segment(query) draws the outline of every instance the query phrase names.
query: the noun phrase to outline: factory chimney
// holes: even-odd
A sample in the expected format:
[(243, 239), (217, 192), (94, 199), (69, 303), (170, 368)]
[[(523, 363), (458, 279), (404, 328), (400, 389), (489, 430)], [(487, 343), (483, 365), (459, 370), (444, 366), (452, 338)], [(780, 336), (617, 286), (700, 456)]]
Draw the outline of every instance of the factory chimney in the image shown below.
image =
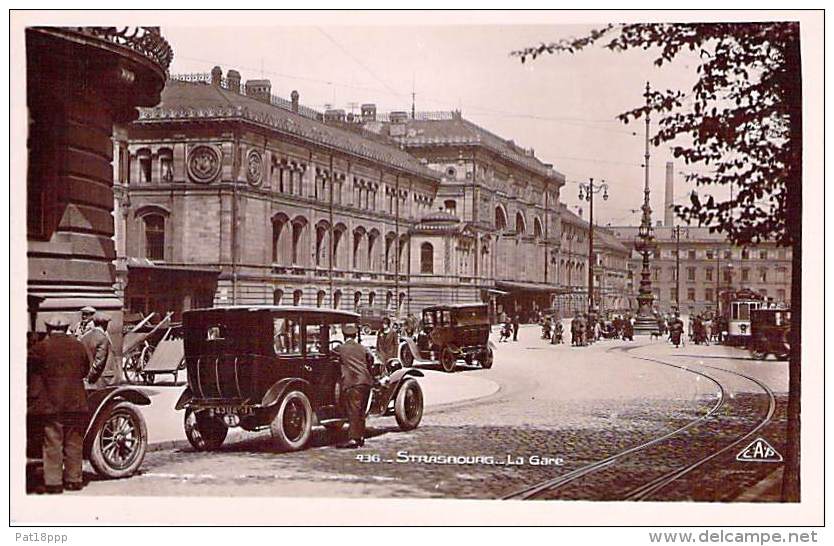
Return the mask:
[(674, 167), (673, 162), (670, 161), (666, 163), (666, 178), (664, 212), (664, 225), (671, 228), (674, 224), (674, 212), (673, 208), (674, 198)]

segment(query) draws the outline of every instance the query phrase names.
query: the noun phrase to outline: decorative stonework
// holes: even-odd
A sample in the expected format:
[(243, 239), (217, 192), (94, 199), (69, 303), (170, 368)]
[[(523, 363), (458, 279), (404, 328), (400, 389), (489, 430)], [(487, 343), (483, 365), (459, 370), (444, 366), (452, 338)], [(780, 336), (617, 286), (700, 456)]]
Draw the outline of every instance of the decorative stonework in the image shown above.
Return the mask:
[(260, 186), (262, 181), (263, 163), (261, 153), (256, 150), (250, 150), (247, 155), (247, 170), (246, 174), (248, 183), (253, 186)]
[(187, 165), (188, 167), (188, 174), (192, 181), (206, 184), (214, 181), (217, 177), (220, 171), (221, 165), (221, 157), (219, 151), (212, 147), (204, 145), (201, 145), (194, 148), (190, 151)]

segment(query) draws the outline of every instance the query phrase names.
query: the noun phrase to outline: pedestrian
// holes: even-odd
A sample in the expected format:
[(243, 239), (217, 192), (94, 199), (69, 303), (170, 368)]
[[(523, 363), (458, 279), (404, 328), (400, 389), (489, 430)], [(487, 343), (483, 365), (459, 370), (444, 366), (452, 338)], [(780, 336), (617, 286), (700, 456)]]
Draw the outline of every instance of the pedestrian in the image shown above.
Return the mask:
[(383, 363), (387, 363), (389, 360), (397, 357), (399, 341), (399, 335), (391, 326), (391, 319), (385, 316), (382, 320), (382, 329), (377, 338), (377, 351)]
[(623, 340), (633, 341), (634, 329), (631, 315), (627, 315), (623, 322)]
[(363, 446), (365, 437), (365, 412), (373, 383), (373, 376), (371, 372), (371, 367), (373, 363), (373, 356), (368, 348), (357, 342), (358, 329), (355, 324), (349, 323), (342, 326), (342, 331), (345, 341), (338, 349), (341, 365), (342, 392), (345, 399), (349, 422), (349, 441), (339, 446), (343, 448), (355, 449)]
[(576, 347), (579, 343), (579, 323), (580, 317), (579, 312), (576, 312), (574, 316), (571, 320), (571, 345)]
[(109, 317), (101, 313), (95, 313), (93, 320), (94, 328), (86, 333), (80, 340), (87, 350), (91, 361), (90, 370), (86, 378), (88, 384), (92, 386), (98, 382), (108, 363), (111, 355), (112, 342), (108, 333), (107, 328), (109, 324)]
[(42, 431), (42, 446), (44, 485), (35, 490), (40, 493), (59, 494), (65, 489), (75, 491), (83, 488), (82, 473), (82, 457), (83, 439), (88, 417), (87, 398), (84, 381), (90, 370), (90, 361), (84, 345), (72, 335), (68, 335), (68, 323), (58, 317), (46, 321), (47, 335), (43, 340), (33, 345), (28, 354), (27, 361), (28, 391), (27, 395), (28, 415), (36, 427)]
[(513, 333), (513, 341), (516, 342), (518, 341), (518, 333), (520, 325), (520, 318), (518, 313), (516, 312), (513, 317), (512, 323)]
[(671, 341), (675, 346), (676, 348), (680, 346), (681, 342), (681, 338), (684, 330), (684, 323), (680, 318), (678, 313), (676, 312), (674, 316), (671, 320), (669, 326), (669, 336)]
[(81, 320), (72, 327), (69, 333), (78, 339), (80, 339), (94, 328), (93, 318), (96, 313), (96, 309), (91, 306), (85, 306), (80, 310), (81, 316)]
[(586, 346), (586, 339), (587, 323), (585, 317), (580, 314), (578, 320), (578, 325), (577, 329), (578, 337), (578, 346)]

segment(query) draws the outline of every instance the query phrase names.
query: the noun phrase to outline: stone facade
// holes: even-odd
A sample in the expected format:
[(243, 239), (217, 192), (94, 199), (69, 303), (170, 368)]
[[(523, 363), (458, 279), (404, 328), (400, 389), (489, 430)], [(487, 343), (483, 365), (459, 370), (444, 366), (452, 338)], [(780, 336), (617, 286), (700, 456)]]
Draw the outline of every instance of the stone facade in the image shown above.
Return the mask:
[[(654, 227), (657, 248), (651, 258), (652, 284), (656, 307), (662, 312), (668, 312), (678, 305), (682, 313), (714, 310), (720, 293), (727, 290), (752, 289), (777, 303), (790, 304), (792, 252), (790, 248), (779, 247), (771, 242), (744, 248), (731, 245), (721, 233), (709, 233), (709, 228), (695, 227), (681, 227), (679, 244), (675, 227)], [(637, 235), (637, 227), (610, 227), (613, 233), (625, 246), (632, 245)], [(630, 262), (634, 273), (632, 290), (636, 293), (641, 267), (641, 257), (634, 251)], [(680, 298), (676, 297), (677, 281), (677, 265), (676, 254), (680, 248)]]

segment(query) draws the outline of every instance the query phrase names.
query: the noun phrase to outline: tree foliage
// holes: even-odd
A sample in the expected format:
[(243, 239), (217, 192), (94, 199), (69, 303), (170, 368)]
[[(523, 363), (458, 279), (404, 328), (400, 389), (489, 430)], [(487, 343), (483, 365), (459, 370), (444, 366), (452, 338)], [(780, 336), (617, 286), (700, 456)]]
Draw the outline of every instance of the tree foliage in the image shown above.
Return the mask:
[(541, 44), (512, 52), (524, 62), (547, 53), (575, 53), (597, 44), (613, 51), (639, 49), (655, 51), (654, 65), (663, 66), (688, 52), (698, 58), (697, 81), (691, 89), (651, 91), (646, 103), (617, 117), (626, 124), (650, 113), (659, 130), (651, 137), (652, 144), (671, 143), (674, 156), (699, 169), (685, 176), (699, 186), (731, 186), (733, 197), (722, 202), (709, 195), (702, 199), (693, 191), (688, 205), (677, 205), (677, 215), (686, 222), (710, 227), (714, 231), (725, 232), (732, 242), (744, 245), (770, 239), (789, 246), (799, 235), (799, 215), (791, 209), (790, 190), (801, 183), (801, 78), (799, 48), (799, 23), (768, 22), (764, 23), (671, 23), (610, 25), (592, 31), (582, 37)]

